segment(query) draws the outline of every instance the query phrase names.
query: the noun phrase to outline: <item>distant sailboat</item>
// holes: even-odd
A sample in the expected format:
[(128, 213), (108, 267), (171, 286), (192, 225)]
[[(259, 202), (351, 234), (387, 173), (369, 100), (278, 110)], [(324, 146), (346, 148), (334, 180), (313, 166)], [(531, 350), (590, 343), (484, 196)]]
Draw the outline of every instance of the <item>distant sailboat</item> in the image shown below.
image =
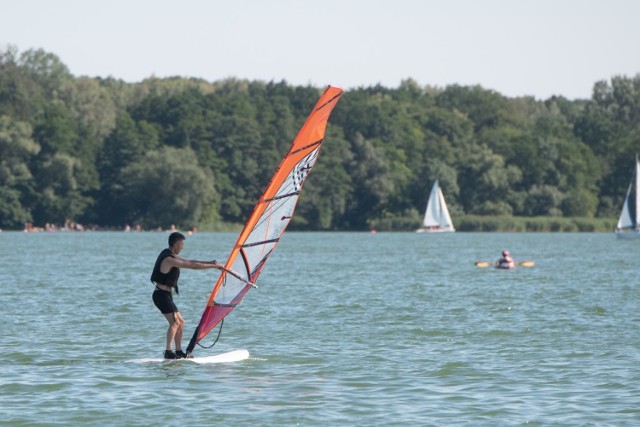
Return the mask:
[(620, 238), (640, 238), (640, 231), (639, 227), (640, 219), (640, 193), (639, 189), (640, 183), (640, 164), (636, 158), (636, 165), (634, 174), (628, 188), (620, 216), (616, 228), (616, 235)]
[(455, 232), (455, 231), (444, 197), (437, 180), (436, 179), (431, 191), (424, 218), (422, 227), (415, 231), (420, 233), (425, 232)]

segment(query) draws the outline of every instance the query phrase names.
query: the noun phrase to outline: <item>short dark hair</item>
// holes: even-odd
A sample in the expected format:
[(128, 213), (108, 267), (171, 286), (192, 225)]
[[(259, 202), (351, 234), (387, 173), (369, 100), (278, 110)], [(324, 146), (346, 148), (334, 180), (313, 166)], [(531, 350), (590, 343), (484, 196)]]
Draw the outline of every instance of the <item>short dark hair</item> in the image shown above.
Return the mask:
[(168, 240), (169, 247), (171, 247), (176, 243), (179, 241), (184, 240), (186, 239), (184, 235), (178, 232), (174, 232), (170, 234)]

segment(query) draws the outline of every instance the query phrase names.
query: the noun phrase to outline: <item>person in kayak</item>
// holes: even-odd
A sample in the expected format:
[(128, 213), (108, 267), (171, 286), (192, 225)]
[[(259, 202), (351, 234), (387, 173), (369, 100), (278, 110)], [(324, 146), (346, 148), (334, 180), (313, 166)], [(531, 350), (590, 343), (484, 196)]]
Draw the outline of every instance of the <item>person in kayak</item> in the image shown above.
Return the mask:
[(514, 260), (510, 257), (510, 254), (508, 250), (503, 250), (502, 253), (502, 258), (499, 259), (496, 263), (496, 267), (499, 268), (507, 269), (511, 269), (516, 267)]

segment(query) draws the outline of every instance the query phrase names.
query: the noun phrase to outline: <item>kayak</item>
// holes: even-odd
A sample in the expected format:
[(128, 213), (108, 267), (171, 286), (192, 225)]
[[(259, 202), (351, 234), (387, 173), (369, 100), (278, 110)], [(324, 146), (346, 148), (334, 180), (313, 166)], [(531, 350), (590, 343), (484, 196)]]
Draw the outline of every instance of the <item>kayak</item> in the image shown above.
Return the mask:
[(531, 261), (526, 261), (510, 264), (501, 264), (483, 261), (478, 261), (473, 264), (478, 267), (483, 268), (492, 266), (499, 269), (508, 269), (508, 270), (517, 268), (515, 266), (531, 267), (535, 266), (535, 262)]
[(495, 268), (500, 269), (510, 270), (511, 269), (515, 269), (516, 267), (515, 263), (503, 263), (501, 264), (496, 264)]

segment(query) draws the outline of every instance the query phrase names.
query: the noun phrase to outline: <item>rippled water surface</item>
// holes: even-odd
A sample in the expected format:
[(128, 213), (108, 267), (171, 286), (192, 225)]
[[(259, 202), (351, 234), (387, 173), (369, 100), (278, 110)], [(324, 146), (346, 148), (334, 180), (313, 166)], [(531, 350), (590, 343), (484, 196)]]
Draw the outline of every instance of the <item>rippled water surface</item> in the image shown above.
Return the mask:
[[(640, 242), (617, 241), (613, 234), (461, 233), (425, 236), (413, 233), (286, 233), (258, 281), (260, 288), (249, 292), (240, 306), (227, 317), (220, 340), (213, 349), (195, 349), (202, 356), (247, 348), (251, 358), (240, 362), (209, 365), (186, 363), (131, 363), (136, 358), (161, 357), (167, 323), (151, 302), (150, 272), (158, 252), (166, 245), (167, 233), (4, 233), (0, 233), (0, 289), (3, 297), (0, 384), (0, 425), (240, 425), (435, 425), (612, 425), (640, 425)], [(216, 277), (214, 271), (183, 271), (177, 304), (186, 320), (185, 346), (197, 323)], [(236, 233), (199, 233), (188, 236), (183, 257), (224, 260), (235, 241)], [(494, 261), (504, 247), (510, 249), (515, 260), (535, 260), (535, 267), (507, 271), (474, 267), (474, 261)], [(212, 343), (218, 330), (203, 340)]]

